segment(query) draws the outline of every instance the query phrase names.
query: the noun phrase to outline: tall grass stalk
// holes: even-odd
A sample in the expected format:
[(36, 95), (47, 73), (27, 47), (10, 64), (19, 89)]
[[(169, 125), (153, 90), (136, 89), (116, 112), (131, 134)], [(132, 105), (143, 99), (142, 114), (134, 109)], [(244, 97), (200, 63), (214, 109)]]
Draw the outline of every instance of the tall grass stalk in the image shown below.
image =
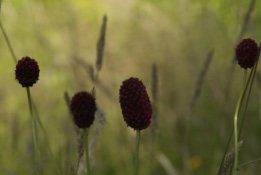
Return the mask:
[(261, 160), (261, 157), (258, 157), (260, 158), (247, 162), (242, 164), (238, 166), (238, 169), (242, 167), (250, 164), (255, 163)]
[[(156, 135), (159, 131), (158, 124), (158, 88), (159, 85), (158, 80), (158, 73), (156, 64), (153, 64), (152, 67), (152, 82), (151, 86), (152, 92), (152, 108), (153, 112), (151, 120), (151, 124), (150, 131), (152, 140), (151, 143), (151, 152), (150, 157), (151, 155), (150, 162), (150, 166), (153, 167), (153, 163), (155, 150), (155, 145)], [(153, 168), (149, 168), (151, 169), (151, 173), (149, 174), (153, 174)]]
[(15, 55), (12, 47), (7, 35), (5, 30), (2, 24), (1, 19), (0, 20), (0, 27), (3, 34), (6, 42), (10, 51), (12, 55), (12, 57), (15, 62), (16, 63), (17, 63), (17, 59)]
[(194, 89), (193, 90), (190, 101), (189, 106), (189, 110), (188, 117), (186, 118), (190, 119), (194, 116), (193, 115), (197, 100), (199, 98), (204, 80), (207, 74), (207, 72), (210, 66), (210, 64), (212, 60), (214, 53), (215, 50), (213, 49), (211, 49), (207, 55), (207, 56), (204, 63), (203, 67), (200, 72), (200, 74), (196, 83), (196, 85)]
[(135, 158), (134, 171), (134, 175), (138, 175), (139, 163), (139, 151), (140, 137), (140, 130), (137, 130), (136, 133), (136, 143)]
[(33, 110), (35, 115), (34, 115), (37, 122), (35, 123), (38, 123), (43, 133), (44, 139), (47, 146), (47, 148), (51, 157), (51, 158), (54, 162), (55, 170), (56, 168), (56, 173), (61, 175), (62, 173), (60, 169), (59, 170), (58, 165), (57, 160), (56, 160), (51, 148), (50, 144), (48, 140), (48, 135), (40, 119), (40, 116), (36, 107), (34, 103), (32, 103), (33, 107)]
[(159, 84), (158, 79), (158, 73), (156, 64), (153, 64), (152, 67), (152, 82), (151, 86), (152, 90), (152, 105), (153, 113), (151, 121), (151, 125), (150, 129), (153, 141), (153, 143), (154, 143), (156, 132), (157, 134), (159, 129), (158, 126), (158, 88)]
[[(238, 156), (237, 143), (241, 136), (242, 130), (245, 120), (246, 112), (250, 95), (252, 89), (253, 81), (255, 76), (256, 70), (258, 64), (260, 53), (261, 44), (260, 42), (259, 49), (257, 56), (257, 60), (252, 69), (251, 74), (248, 80), (247, 86), (245, 88), (243, 87), (245, 86), (245, 82), (247, 73), (247, 69), (245, 69), (244, 83), (243, 84), (241, 93), (239, 99), (238, 103), (239, 103), (236, 109), (234, 120), (234, 127), (235, 151), (234, 171), (234, 175), (238, 174), (237, 173), (238, 160)], [(244, 110), (243, 117), (240, 128), (239, 133), (238, 135), (237, 131), (237, 118), (238, 112), (242, 102), (242, 95), (243, 97), (249, 84), (250, 81), (250, 87), (248, 93), (246, 104)], [(246, 89), (244, 91), (243, 88)]]
[[(243, 100), (248, 89), (248, 92), (248, 93), (244, 110), (243, 115), (242, 121), (241, 122), (238, 136), (238, 140), (242, 139), (241, 138), (241, 135), (243, 127), (245, 120), (246, 112), (250, 95), (253, 83), (254, 78), (255, 76), (256, 70), (259, 60), (261, 47), (261, 43), (260, 42), (259, 49), (257, 56), (257, 60), (254, 66), (254, 68), (252, 68), (246, 84), (242, 98), (242, 100)], [(221, 173), (224, 167), (224, 163), (225, 157), (228, 151), (229, 147), (232, 137), (234, 129), (234, 124), (233, 127), (230, 133), (230, 135), (227, 143), (226, 146), (223, 156), (220, 166), (219, 170), (218, 175), (221, 175)], [(242, 102), (239, 107), (239, 111), (240, 111), (242, 104)], [(249, 87), (249, 91), (248, 88), (248, 86)]]
[(246, 116), (246, 112), (248, 105), (249, 100), (251, 91), (252, 89), (253, 82), (256, 72), (256, 71), (258, 64), (260, 55), (261, 47), (261, 42), (259, 45), (259, 50), (257, 55), (257, 59), (255, 64), (252, 70), (251, 71), (250, 78), (249, 76), (248, 82), (246, 88), (248, 87), (249, 83), (250, 83), (249, 91), (248, 92), (245, 106), (243, 114), (242, 122), (241, 123), (239, 132), (238, 136), (238, 140), (240, 140), (242, 131), (243, 129), (244, 124)]
[[(107, 20), (107, 16), (105, 15), (104, 14), (103, 19), (102, 25), (100, 30), (100, 34), (97, 44), (97, 52), (96, 67), (98, 72), (101, 70), (103, 59), (103, 53), (105, 44), (106, 28)], [(98, 77), (98, 73), (97, 74)]]
[(31, 98), (30, 89), (29, 87), (26, 87), (27, 91), (28, 100), (29, 104), (29, 108), (31, 117), (32, 125), (32, 131), (33, 137), (34, 147), (37, 159), (38, 173), (41, 174), (42, 174), (41, 171), (39, 157), (38, 146), (36, 137), (36, 133), (35, 124), (33, 112), (32, 106), (32, 102)]
[(89, 154), (88, 137), (87, 139), (88, 135), (88, 131), (90, 131), (88, 129), (84, 129), (84, 137), (85, 151), (86, 165), (87, 171), (87, 175), (90, 175), (91, 173), (90, 169)]
[[(253, 85), (254, 70), (257, 70), (255, 69), (251, 69), (251, 71), (246, 84), (243, 95), (242, 96), (242, 100), (243, 100), (246, 94), (248, 88), (250, 85), (250, 89), (249, 91), (247, 100), (242, 121), (241, 120), (241, 125), (238, 136), (238, 140), (240, 140), (240, 139), (242, 128), (244, 121), (246, 110), (249, 98), (249, 96), (251, 91), (252, 83)], [(230, 145), (230, 141), (231, 142), (234, 130), (234, 124), (231, 130), (229, 138), (227, 143), (225, 149), (222, 160), (220, 166), (219, 170), (218, 175), (221, 175), (222, 172), (224, 167), (224, 161)], [(242, 107), (242, 103), (241, 103), (238, 110), (240, 111), (241, 107)], [(259, 53), (258, 56), (257, 58), (259, 58)], [(260, 51), (260, 46), (259, 49)]]
[(239, 98), (237, 104), (235, 113), (234, 118), (234, 133), (235, 149), (234, 147), (235, 152), (234, 169), (234, 175), (238, 174), (237, 173), (238, 156), (238, 134), (237, 127), (238, 113), (241, 105), (246, 84), (247, 70), (248, 69), (245, 69), (244, 74), (243, 82)]
[[(51, 150), (50, 145), (48, 141), (46, 132), (39, 117), (38, 116), (40, 115), (36, 114), (34, 117), (33, 113), (31, 111), (34, 111), (32, 110), (33, 102), (31, 101), (30, 90), (28, 86), (27, 90), (28, 100), (29, 102), (31, 116), (32, 120), (32, 127), (34, 134), (33, 132), (33, 137), (35, 137), (36, 139), (35, 124), (34, 118), (35, 116), (37, 120), (35, 120), (39, 123), (40, 127), (44, 132), (45, 139), (48, 146), (48, 149), (50, 153), (53, 160), (55, 160)], [(10, 52), (14, 61), (16, 65), (17, 63), (17, 59), (14, 51), (10, 41), (5, 30), (1, 21), (1, 18), (0, 21), (0, 28), (4, 36), (6, 42), (8, 46)], [(38, 167), (40, 166), (39, 163), (40, 163), (39, 160), (38, 147), (37, 149), (37, 157)], [(2, 0), (0, 0), (0, 11), (1, 13)], [(56, 170), (61, 174), (59, 170), (56, 164)], [(35, 112), (37, 111), (36, 108), (35, 104), (34, 106)], [(35, 139), (33, 140), (35, 140), (34, 142), (37, 140)], [(36, 141), (36, 145), (37, 147), (37, 143)]]

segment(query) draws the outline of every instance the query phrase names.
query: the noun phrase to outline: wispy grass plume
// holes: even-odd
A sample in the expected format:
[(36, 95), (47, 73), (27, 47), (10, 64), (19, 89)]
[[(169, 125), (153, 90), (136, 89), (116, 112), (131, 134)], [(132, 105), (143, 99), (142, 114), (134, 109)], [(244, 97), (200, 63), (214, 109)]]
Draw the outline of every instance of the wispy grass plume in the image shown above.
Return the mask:
[(69, 164), (70, 169), (69, 170), (69, 175), (76, 175), (76, 172), (72, 164)]
[(15, 116), (12, 123), (12, 149), (15, 150), (16, 150), (18, 145), (17, 144), (17, 143), (19, 139), (19, 133), (20, 135), (19, 130), (19, 126), (20, 122), (17, 116)]
[[(90, 152), (89, 156), (92, 167), (95, 161), (95, 155), (97, 144), (99, 133), (103, 128), (104, 126), (107, 122), (104, 111), (102, 109), (98, 103), (96, 101), (96, 107), (97, 109), (95, 113), (95, 124), (94, 129), (91, 136), (90, 143)], [(94, 87), (91, 92), (92, 96), (95, 97), (96, 97), (96, 92)]]
[(213, 57), (214, 51), (214, 49), (211, 49), (207, 56), (207, 57), (205, 61), (202, 69), (201, 70), (200, 74), (196, 83), (196, 85), (192, 93), (189, 106), (189, 110), (188, 119), (191, 119), (193, 115), (197, 100), (200, 95), (202, 86), (208, 69), (210, 65), (211, 61)]
[[(76, 135), (77, 145), (77, 165), (76, 172), (80, 171), (79, 170), (80, 163), (84, 154), (84, 138), (83, 131), (80, 129), (73, 123), (74, 124), (74, 130)], [(70, 110), (70, 103), (71, 99), (68, 92), (66, 92), (65, 91), (64, 96), (68, 109)], [(71, 121), (73, 122), (73, 117), (74, 116), (70, 115), (71, 117)]]
[(93, 65), (86, 63), (84, 60), (77, 57), (74, 57), (75, 62), (80, 66), (84, 68), (86, 72), (89, 76), (92, 82), (95, 82), (95, 77)]
[(98, 103), (96, 103), (97, 111), (96, 109), (95, 117), (95, 121), (96, 121), (94, 125), (94, 130), (93, 128), (92, 134), (90, 140), (90, 158), (91, 166), (93, 166), (95, 162), (95, 154), (97, 146), (98, 137), (100, 132), (104, 127), (107, 122), (104, 111), (102, 109)]
[[(152, 108), (153, 112), (152, 116), (151, 121), (150, 131), (152, 139), (151, 144), (151, 154), (150, 160), (151, 168), (152, 166), (153, 167), (153, 163), (155, 152), (155, 141), (156, 135), (158, 132), (159, 131), (158, 126), (158, 83), (159, 85), (158, 78), (158, 72), (156, 64), (153, 64), (152, 67), (152, 82), (151, 86), (152, 92), (152, 101), (151, 99), (152, 104)], [(152, 167), (151, 169), (151, 174), (153, 170), (153, 169)]]
[[(232, 149), (226, 154), (223, 165), (222, 166), (221, 168), (220, 166), (219, 175), (226, 175), (230, 174), (232, 168), (233, 168), (235, 157), (235, 152), (234, 148)], [(243, 144), (243, 143), (242, 139), (239, 143), (238, 141), (238, 150), (239, 152), (241, 148)]]
[(156, 64), (153, 64), (152, 69), (152, 105), (153, 113), (151, 121), (151, 129), (150, 127), (152, 136), (153, 138), (155, 135), (158, 131), (158, 72)]
[(103, 20), (102, 27), (101, 25), (100, 35), (99, 39), (97, 43), (97, 54), (96, 67), (98, 71), (100, 71), (102, 66), (103, 58), (103, 54), (105, 42), (106, 29), (107, 17), (108, 16), (104, 15)]
[(93, 66), (91, 65), (89, 65), (88, 70), (89, 75), (93, 83), (95, 81), (94, 70)]

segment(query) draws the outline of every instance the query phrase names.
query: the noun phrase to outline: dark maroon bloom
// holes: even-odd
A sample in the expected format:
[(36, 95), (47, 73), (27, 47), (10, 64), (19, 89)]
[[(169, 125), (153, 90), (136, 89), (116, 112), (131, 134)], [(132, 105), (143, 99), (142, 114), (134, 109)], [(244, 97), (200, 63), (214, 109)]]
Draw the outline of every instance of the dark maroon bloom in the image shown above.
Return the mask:
[(75, 124), (80, 128), (89, 128), (93, 122), (96, 109), (95, 99), (90, 93), (83, 91), (84, 92), (79, 92), (75, 94), (71, 101), (70, 108), (71, 112), (73, 115)]
[(35, 84), (39, 78), (39, 74), (40, 70), (39, 69), (38, 64), (35, 60), (30, 58), (31, 57), (24, 57), (20, 60), (19, 60), (16, 66), (15, 75), (16, 73), (16, 78), (23, 87), (26, 87), (33, 86), (34, 82)]
[(236, 58), (238, 62), (239, 65), (243, 68), (249, 68), (253, 67), (254, 63), (255, 63), (258, 52), (258, 46), (255, 41), (249, 38), (241, 41), (238, 45), (236, 49)]
[(134, 78), (132, 77), (123, 82), (119, 90), (120, 96), (119, 98), (123, 116), (125, 121), (127, 124), (129, 126), (136, 130), (140, 130), (145, 129), (149, 126), (151, 122), (152, 110), (151, 103), (145, 87), (143, 83), (138, 78)]

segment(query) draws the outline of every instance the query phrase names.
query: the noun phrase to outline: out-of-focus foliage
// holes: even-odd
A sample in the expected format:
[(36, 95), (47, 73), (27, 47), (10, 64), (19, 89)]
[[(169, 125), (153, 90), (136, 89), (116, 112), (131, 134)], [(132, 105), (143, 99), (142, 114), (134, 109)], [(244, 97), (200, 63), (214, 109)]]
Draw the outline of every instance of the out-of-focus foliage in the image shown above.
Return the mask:
[[(140, 175), (158, 175), (176, 171), (180, 174), (213, 174), (217, 172), (233, 121), (233, 114), (240, 89), (243, 74), (243, 70), (236, 65), (231, 75), (231, 66), (237, 40), (244, 21), (250, 2), (243, 0), (234, 1), (220, 0), (184, 0), (172, 1), (142, 0), (138, 1), (126, 0), (99, 0), (93, 1), (77, 0), (73, 1), (65, 0), (6, 0), (2, 2), (1, 20), (17, 57), (30, 56), (38, 61), (40, 68), (40, 79), (31, 90), (33, 99), (39, 117), (43, 123), (54, 158), (50, 155), (43, 131), (38, 126), (38, 135), (44, 174), (54, 174), (58, 168), (63, 174), (69, 174), (70, 165), (76, 166), (77, 158), (76, 138), (68, 109), (63, 96), (66, 90), (71, 95), (81, 90), (91, 90), (95, 85), (97, 102), (104, 111), (108, 121), (98, 138), (93, 174), (120, 175), (133, 174), (133, 158), (135, 134), (131, 128), (127, 128), (121, 114), (118, 95), (121, 82), (132, 76), (141, 78), (151, 94), (151, 70), (153, 63), (157, 64), (159, 84), (158, 112), (159, 132), (156, 137), (154, 151), (152, 155), (152, 141), (149, 129), (141, 132)], [(35, 169), (28, 103), (25, 91), (15, 79), (14, 75), (15, 65), (3, 35), (0, 32), (0, 150), (0, 174), (34, 174)], [(242, 163), (260, 157), (261, 147), (260, 87), (260, 79), (256, 80), (254, 85), (243, 135), (244, 142), (238, 161)], [(99, 73), (99, 81), (92, 83), (88, 72), (90, 65), (94, 66), (96, 61), (96, 46), (104, 13), (108, 16), (105, 47), (102, 69)], [(197, 101), (194, 116), (187, 121), (190, 97), (193, 90), (207, 54), (212, 48), (216, 49), (201, 90), (201, 95)], [(256, 1), (243, 38), (250, 37), (260, 42), (261, 16), (260, 10), (261, 2)], [(261, 170), (258, 164), (242, 167), (242, 174), (255, 174)]]

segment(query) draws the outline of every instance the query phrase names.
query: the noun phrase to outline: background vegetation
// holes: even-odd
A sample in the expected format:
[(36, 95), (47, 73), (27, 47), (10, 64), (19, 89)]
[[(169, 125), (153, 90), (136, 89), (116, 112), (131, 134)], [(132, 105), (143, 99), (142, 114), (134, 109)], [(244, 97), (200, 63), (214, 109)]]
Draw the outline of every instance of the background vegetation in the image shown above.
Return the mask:
[[(140, 175), (162, 175), (166, 174), (203, 175), (216, 174), (233, 124), (233, 116), (242, 81), (243, 71), (238, 65), (233, 66), (234, 51), (239, 39), (251, 37), (259, 43), (261, 36), (261, 2), (240, 0), (187, 0), (171, 1), (141, 0), (137, 1), (129, 0), (99, 0), (93, 1), (77, 0), (73, 1), (65, 0), (3, 0), (1, 12), (1, 20), (18, 59), (24, 56), (30, 56), (38, 61), (40, 68), (40, 79), (31, 90), (32, 97), (45, 130), (48, 141), (44, 138), (44, 131), (38, 127), (38, 135), (41, 157), (43, 164), (44, 174), (55, 174), (57, 169), (63, 174), (69, 174), (70, 168), (76, 166), (77, 158), (77, 140), (64, 95), (66, 91), (71, 95), (81, 90), (91, 90), (95, 85), (97, 101), (105, 113), (107, 122), (99, 134), (93, 167), (93, 174), (120, 175), (133, 175), (133, 157), (135, 142), (135, 133), (131, 128), (127, 128), (121, 113), (118, 96), (120, 86), (122, 81), (132, 76), (138, 77), (143, 81), (151, 96), (152, 66), (154, 62), (158, 69), (159, 88), (158, 109), (158, 131), (154, 141), (149, 128), (141, 132)], [(15, 63), (1, 32), (0, 39), (0, 143), (0, 174), (32, 174), (36, 171), (31, 133), (30, 119), (26, 92), (14, 78)], [(260, 89), (261, 83), (259, 67), (258, 69), (247, 114), (247, 120), (243, 132), (244, 143), (239, 155), (239, 164), (261, 157), (261, 115), (260, 111), (261, 93)], [(95, 67), (96, 57), (96, 46), (104, 13), (108, 17), (103, 65), (99, 75), (99, 82), (92, 83), (88, 72), (90, 64)], [(204, 67), (207, 71), (202, 86), (198, 87), (202, 93), (195, 99), (195, 108), (190, 106), (200, 73)], [(241, 175), (258, 174), (261, 170), (260, 162), (240, 168)], [(213, 48), (213, 56), (207, 68), (204, 63)], [(48, 142), (54, 157), (48, 152)], [(251, 2), (255, 5), (248, 13)], [(246, 27), (242, 36), (240, 33), (243, 27)], [(250, 14), (246, 19), (246, 13)]]

